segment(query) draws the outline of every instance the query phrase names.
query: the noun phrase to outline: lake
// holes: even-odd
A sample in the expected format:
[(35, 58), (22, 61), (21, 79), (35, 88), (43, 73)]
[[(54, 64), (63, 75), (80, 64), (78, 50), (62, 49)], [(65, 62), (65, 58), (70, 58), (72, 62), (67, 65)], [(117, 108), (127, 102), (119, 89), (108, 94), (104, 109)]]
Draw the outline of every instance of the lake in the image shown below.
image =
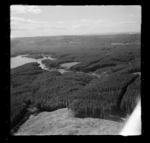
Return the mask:
[(42, 69), (50, 71), (57, 71), (61, 73), (62, 74), (66, 72), (69, 72), (69, 70), (68, 70), (70, 67), (75, 65), (79, 63), (80, 62), (75, 62), (65, 63), (61, 64), (59, 69), (53, 69), (55, 68), (50, 69), (45, 66), (46, 65), (42, 63), (42, 60), (48, 59), (53, 60), (57, 60), (53, 58), (49, 56), (50, 57), (46, 56), (43, 55), (43, 58), (36, 59), (28, 57), (30, 55), (25, 54), (27, 55), (20, 55), (15, 57), (11, 57), (11, 69), (25, 64), (28, 63), (36, 62), (40, 64), (39, 65)]
[(20, 56), (12, 57), (11, 58), (11, 69), (25, 64), (28, 63), (36, 62), (40, 64), (39, 66), (43, 69), (47, 69), (44, 64), (41, 63), (42, 60), (48, 59), (53, 60), (57, 60), (51, 57), (47, 57), (43, 56), (43, 58), (37, 59), (27, 57), (25, 57), (29, 55), (18, 55)]
[[(39, 65), (41, 68), (42, 69), (50, 71), (57, 71), (61, 73), (62, 74), (66, 72), (71, 72), (71, 70), (69, 70), (69, 68), (75, 65), (81, 63), (79, 62), (74, 62), (64, 63), (59, 66), (61, 67), (57, 69), (53, 68), (50, 69), (45, 66), (46, 65), (42, 63), (42, 60), (48, 59), (53, 60), (58, 60), (56, 59), (51, 57), (45, 56), (43, 54), (43, 58), (36, 59), (32, 58), (30, 58), (28, 54), (24, 55), (20, 55), (15, 57), (11, 57), (11, 69), (25, 64), (35, 62), (39, 63)], [(100, 76), (100, 75), (95, 73), (94, 71), (93, 73), (89, 73), (89, 75), (96, 76), (98, 79)], [(75, 72), (78, 73), (85, 73), (83, 72)]]
[(73, 66), (79, 63), (80, 62), (71, 62), (69, 63), (65, 63), (60, 65), (60, 66), (65, 68), (68, 69)]

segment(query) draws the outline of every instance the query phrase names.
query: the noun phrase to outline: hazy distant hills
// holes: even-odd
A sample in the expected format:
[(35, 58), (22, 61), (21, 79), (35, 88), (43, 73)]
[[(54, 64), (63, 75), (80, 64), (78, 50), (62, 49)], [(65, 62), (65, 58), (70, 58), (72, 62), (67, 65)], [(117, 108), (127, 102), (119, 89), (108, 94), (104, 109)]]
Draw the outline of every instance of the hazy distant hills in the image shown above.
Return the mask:
[(111, 45), (112, 41), (114, 43), (128, 43), (133, 42), (131, 43), (136, 43), (140, 41), (140, 34), (121, 34), (117, 35), (103, 35), (83, 36), (60, 36), (40, 37), (33, 37), (19, 38), (15, 38), (12, 40), (11, 41), (11, 54), (12, 56), (20, 54), (23, 54), (27, 52), (30, 53), (53, 53), (53, 52), (58, 54), (71, 53), (85, 53), (92, 52), (92, 50), (100, 50), (100, 49)]

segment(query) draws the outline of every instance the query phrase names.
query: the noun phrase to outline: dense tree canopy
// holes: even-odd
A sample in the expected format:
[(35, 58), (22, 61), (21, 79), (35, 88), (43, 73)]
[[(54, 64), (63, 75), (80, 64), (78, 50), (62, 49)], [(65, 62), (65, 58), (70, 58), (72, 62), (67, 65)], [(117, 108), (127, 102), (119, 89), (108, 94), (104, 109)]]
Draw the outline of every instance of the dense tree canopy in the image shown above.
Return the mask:
[[(59, 68), (60, 64), (67, 62), (79, 61), (80, 63), (74, 66), (69, 70), (73, 71), (62, 74), (56, 71), (49, 72), (41, 69), (37, 63), (32, 63), (17, 67), (11, 70), (11, 128), (14, 128), (28, 113), (28, 108), (37, 108), (39, 112), (44, 111), (54, 111), (54, 110), (66, 107), (72, 111), (76, 117), (93, 117), (104, 118), (109, 115), (114, 114), (130, 114), (133, 110), (136, 104), (136, 100), (140, 93), (141, 82), (140, 75), (133, 73), (137, 73), (141, 72), (140, 45), (134, 44), (139, 41), (139, 35), (115, 35), (111, 36), (74, 36), (70, 37), (64, 36), (63, 40), (58, 42), (54, 37), (33, 38), (36, 44), (31, 47), (27, 44), (28, 39), (18, 39), (11, 42), (12, 51), (12, 55), (24, 54), (28, 53), (37, 58), (41, 57), (41, 54), (51, 54), (58, 59), (53, 61), (49, 60), (44, 60), (43, 63), (50, 68)], [(134, 43), (130, 45), (111, 45), (111, 42), (124, 43)], [(69, 41), (67, 40), (76, 42), (75, 47), (64, 42)], [(99, 78), (92, 76), (93, 72), (99, 75)], [(60, 48), (60, 43), (63, 43), (61, 49)], [(36, 48), (40, 45), (40, 48)]]

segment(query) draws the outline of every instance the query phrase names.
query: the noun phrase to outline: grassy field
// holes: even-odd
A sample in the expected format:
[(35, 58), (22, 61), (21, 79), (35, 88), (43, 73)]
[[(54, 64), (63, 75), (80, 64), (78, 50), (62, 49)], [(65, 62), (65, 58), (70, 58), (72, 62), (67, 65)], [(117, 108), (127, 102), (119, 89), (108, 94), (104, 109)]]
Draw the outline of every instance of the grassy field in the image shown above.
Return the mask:
[[(132, 74), (141, 71), (140, 40), (140, 34), (123, 34), (121, 35), (85, 36), (57, 36), (49, 37), (21, 38), (13, 39), (11, 42), (11, 56), (14, 56), (22, 54), (28, 54), (37, 58), (44, 54), (45, 55), (50, 55), (58, 60), (51, 61), (49, 60), (44, 60), (43, 63), (52, 68), (59, 68), (60, 64), (68, 62), (81, 62), (78, 64), (71, 67), (72, 72), (61, 74), (56, 71), (51, 72), (45, 71), (39, 68), (37, 63), (31, 63), (20, 66), (11, 70), (11, 129), (17, 126), (25, 117), (29, 115), (29, 109), (37, 108), (36, 112), (51, 111), (66, 107), (72, 111), (74, 115), (81, 118), (86, 117), (106, 118), (110, 115), (114, 115), (125, 116), (133, 111), (139, 92), (140, 94), (141, 82), (140, 75)], [(93, 72), (100, 74), (100, 79), (90, 75)], [(131, 44), (113, 45), (110, 43), (129, 43)]]

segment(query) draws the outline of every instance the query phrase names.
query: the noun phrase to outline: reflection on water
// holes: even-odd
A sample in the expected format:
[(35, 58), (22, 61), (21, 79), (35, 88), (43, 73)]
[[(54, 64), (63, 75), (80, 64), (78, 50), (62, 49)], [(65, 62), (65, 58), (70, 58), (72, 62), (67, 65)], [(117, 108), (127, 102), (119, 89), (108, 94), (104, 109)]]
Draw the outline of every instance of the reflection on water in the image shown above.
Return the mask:
[(71, 71), (64, 69), (52, 69), (47, 71), (57, 71), (61, 73), (62, 74), (66, 72), (71, 72)]
[(40, 59), (36, 59), (27, 57), (25, 57), (29, 55), (18, 55), (20, 56), (12, 57), (11, 60), (11, 69), (25, 64), (28, 63), (35, 62), (39, 63), (41, 68), (44, 69), (46, 68), (44, 64), (41, 63), (41, 61), (46, 59), (55, 60), (54, 58), (50, 57), (42, 56), (44, 57)]
[[(43, 58), (37, 59), (31, 58), (27, 56), (29, 55), (18, 55), (20, 56), (12, 57), (11, 60), (11, 69), (25, 64), (28, 63), (37, 62), (41, 68), (42, 69), (49, 71), (57, 71), (61, 73), (62, 74), (66, 72), (71, 72), (73, 71), (69, 70), (70, 67), (75, 65), (80, 63), (78, 62), (76, 62), (64, 63), (59, 66), (61, 67), (57, 69), (55, 68), (51, 68), (51, 69), (47, 67), (46, 66), (43, 62), (42, 64), (42, 60), (48, 59), (53, 60), (57, 60), (53, 58), (49, 56), (50, 57), (46, 56), (43, 55)], [(100, 78), (100, 75), (95, 73), (86, 73), (86, 74), (90, 75), (95, 76), (98, 78)], [(83, 73), (85, 72), (75, 72), (78, 73)]]
[(69, 63), (65, 63), (60, 65), (60, 66), (65, 68), (68, 69), (73, 66), (79, 63), (80, 62), (71, 62)]
[(28, 63), (35, 62), (39, 63), (39, 66), (43, 69), (50, 71), (57, 71), (61, 73), (62, 74), (66, 72), (69, 72), (69, 70), (68, 70), (70, 67), (75, 65), (79, 63), (80, 62), (73, 62), (61, 64), (60, 67), (63, 67), (59, 69), (50, 69), (45, 66), (46, 65), (42, 63), (42, 60), (48, 59), (53, 60), (57, 60), (53, 58), (49, 56), (50, 57), (46, 56), (43, 55), (43, 58), (37, 59), (32, 58), (28, 57), (30, 55), (25, 54), (27, 55), (21, 55), (14, 57), (11, 58), (11, 69), (25, 64)]

